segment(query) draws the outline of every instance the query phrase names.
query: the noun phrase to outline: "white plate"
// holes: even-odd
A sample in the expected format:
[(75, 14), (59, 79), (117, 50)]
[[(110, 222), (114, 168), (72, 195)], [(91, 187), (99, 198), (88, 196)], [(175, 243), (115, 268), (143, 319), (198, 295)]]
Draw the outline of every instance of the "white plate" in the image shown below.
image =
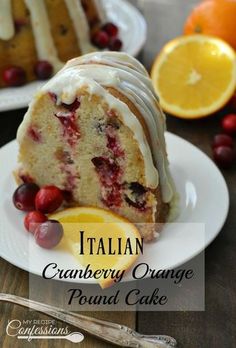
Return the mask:
[[(219, 233), (227, 216), (229, 205), (229, 196), (225, 181), (217, 167), (205, 154), (188, 142), (173, 134), (167, 132), (166, 137), (171, 169), (180, 197), (180, 214), (175, 224), (169, 224), (165, 226), (160, 238), (156, 243), (145, 244), (144, 254), (139, 258), (138, 262), (147, 262), (152, 269), (162, 269), (173, 268), (188, 261), (202, 251)], [(72, 255), (63, 251), (41, 249), (36, 245), (32, 236), (23, 229), (23, 214), (15, 209), (11, 200), (12, 194), (16, 187), (12, 174), (17, 162), (17, 141), (12, 141), (0, 149), (0, 161), (1, 165), (0, 178), (1, 185), (0, 190), (0, 256), (15, 265), (34, 274), (41, 275), (43, 269), (48, 263), (55, 262), (63, 268), (81, 268)], [(205, 223), (206, 228), (204, 237), (200, 224), (195, 225), (190, 223)], [(29, 253), (34, 256), (29, 263)], [(124, 280), (131, 280), (129, 273)], [(92, 282), (86, 280), (82, 282)]]
[[(123, 44), (123, 50), (133, 56), (137, 56), (146, 41), (146, 32), (147, 32), (145, 19), (139, 11), (133, 6), (124, 0), (102, 0), (109, 20), (117, 24), (119, 28), (121, 37)], [(0, 89), (0, 112), (10, 110), (26, 107), (32, 98), (36, 90), (40, 88), (45, 82), (40, 81), (36, 81), (21, 87), (4, 88)]]

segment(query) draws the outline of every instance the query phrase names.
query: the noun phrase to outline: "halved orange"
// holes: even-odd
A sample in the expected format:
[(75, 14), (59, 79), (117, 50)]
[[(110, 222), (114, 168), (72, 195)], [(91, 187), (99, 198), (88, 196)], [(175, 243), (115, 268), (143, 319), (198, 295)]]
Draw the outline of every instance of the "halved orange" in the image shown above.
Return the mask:
[[(142, 243), (141, 237), (136, 227), (127, 220), (109, 211), (93, 207), (76, 207), (74, 208), (69, 208), (51, 215), (50, 219), (58, 220), (62, 223), (64, 230), (64, 240), (72, 253), (83, 266), (90, 265), (90, 268), (94, 271), (102, 269), (114, 269), (115, 271), (126, 272), (135, 262), (139, 255), (140, 248), (138, 248)], [(99, 278), (98, 281), (102, 288), (106, 288), (114, 284), (115, 278), (110, 275)], [(92, 246), (92, 255), (91, 252), (91, 244)], [(95, 240), (90, 240), (95, 237)], [(126, 249), (126, 254), (123, 253)], [(128, 240), (128, 249), (127, 247)]]
[(209, 115), (221, 109), (231, 98), (236, 88), (236, 56), (234, 50), (226, 43), (222, 40), (214, 37), (203, 35), (190, 35), (176, 38), (165, 45), (160, 54), (156, 58), (151, 71), (151, 77), (156, 91), (160, 99), (160, 104), (165, 111), (177, 117), (190, 119), (204, 117)]

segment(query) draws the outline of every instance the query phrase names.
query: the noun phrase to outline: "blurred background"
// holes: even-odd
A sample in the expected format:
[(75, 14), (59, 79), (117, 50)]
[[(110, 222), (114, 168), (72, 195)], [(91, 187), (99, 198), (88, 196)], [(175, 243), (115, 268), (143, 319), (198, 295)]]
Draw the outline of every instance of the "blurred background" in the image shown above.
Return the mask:
[(183, 27), (186, 19), (196, 4), (202, 2), (198, 0), (129, 0), (129, 2), (138, 7), (143, 14), (147, 21), (147, 28), (148, 30), (147, 41), (144, 48), (142, 56), (142, 61), (147, 68), (150, 69), (154, 59), (156, 55), (163, 47), (168, 41), (178, 36), (183, 34)]

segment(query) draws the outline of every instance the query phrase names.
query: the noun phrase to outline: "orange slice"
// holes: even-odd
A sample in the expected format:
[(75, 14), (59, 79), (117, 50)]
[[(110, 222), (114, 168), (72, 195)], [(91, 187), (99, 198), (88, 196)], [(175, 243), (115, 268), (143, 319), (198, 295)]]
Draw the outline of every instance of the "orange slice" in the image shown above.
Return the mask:
[[(115, 271), (126, 272), (134, 263), (138, 257), (142, 244), (142, 240), (138, 230), (134, 225), (127, 220), (109, 211), (92, 207), (76, 207), (63, 210), (54, 214), (50, 215), (50, 219), (58, 220), (62, 223), (64, 230), (64, 241), (68, 245), (69, 249), (79, 262), (84, 266), (90, 265), (90, 268), (94, 271), (102, 269), (114, 269)], [(102, 288), (106, 288), (110, 286), (114, 283), (115, 279), (112, 275), (106, 275), (97, 280)]]
[(165, 111), (177, 117), (190, 119), (204, 117), (217, 111), (223, 107), (231, 98), (236, 88), (236, 58), (234, 50), (226, 43), (222, 40), (213, 37), (202, 35), (190, 35), (177, 38), (166, 45), (154, 62), (151, 73), (151, 77), (156, 91), (160, 99), (160, 104)]

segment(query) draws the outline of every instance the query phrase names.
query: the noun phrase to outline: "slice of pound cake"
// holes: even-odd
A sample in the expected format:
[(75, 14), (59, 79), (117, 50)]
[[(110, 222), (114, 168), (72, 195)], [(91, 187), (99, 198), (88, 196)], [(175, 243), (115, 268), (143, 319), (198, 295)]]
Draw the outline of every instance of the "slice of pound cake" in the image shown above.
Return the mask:
[(44, 86), (31, 103), (17, 134), (19, 145), (19, 158), (20, 166), (16, 174), (18, 182), (33, 182), (39, 185), (55, 185), (64, 191), (69, 205), (96, 206), (111, 210), (135, 223), (148, 223), (141, 231), (144, 240), (149, 241), (155, 237), (155, 229), (153, 223), (162, 223), (166, 221), (175, 195), (173, 183), (169, 171), (164, 135), (165, 127), (165, 118), (159, 107), (158, 100), (146, 71), (138, 61), (125, 53), (99, 52), (90, 54), (71, 60)]

